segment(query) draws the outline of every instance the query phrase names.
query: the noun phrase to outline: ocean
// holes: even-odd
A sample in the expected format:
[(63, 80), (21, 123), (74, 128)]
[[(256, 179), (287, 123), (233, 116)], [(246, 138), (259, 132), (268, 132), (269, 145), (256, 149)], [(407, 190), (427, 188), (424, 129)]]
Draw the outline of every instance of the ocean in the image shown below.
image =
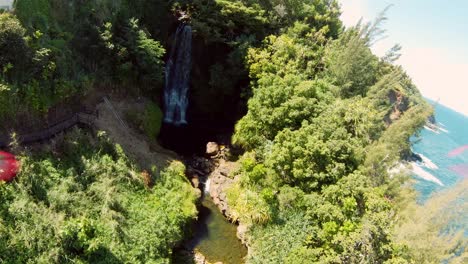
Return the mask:
[(430, 101), (435, 107), (435, 118), (436, 122), (435, 126), (425, 126), (418, 135), (412, 136), (413, 147), (413, 151), (421, 156), (422, 162), (413, 163), (413, 174), (416, 181), (414, 187), (420, 193), (418, 201), (423, 202), (429, 198), (433, 193), (451, 188), (463, 180), (468, 179), (468, 117), (440, 104)]

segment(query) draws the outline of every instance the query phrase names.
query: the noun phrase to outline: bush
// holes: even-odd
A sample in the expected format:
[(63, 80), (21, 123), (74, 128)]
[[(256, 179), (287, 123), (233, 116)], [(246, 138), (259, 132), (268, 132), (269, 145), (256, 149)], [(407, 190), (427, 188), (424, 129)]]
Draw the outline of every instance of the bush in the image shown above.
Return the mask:
[(143, 117), (142, 123), (145, 134), (152, 139), (156, 139), (158, 136), (160, 132), (161, 126), (162, 124), (163, 114), (161, 110), (158, 106), (158, 105), (152, 102), (151, 102), (146, 105), (145, 111)]
[(28, 48), (26, 44), (25, 37), (26, 30), (24, 28), (16, 17), (8, 13), (0, 14), (0, 79), (6, 79), (11, 80), (21, 74), (21, 71), (28, 62)]
[(0, 262), (11, 263), (169, 263), (172, 248), (184, 237), (183, 229), (196, 215), (195, 201), (197, 196), (184, 174), (185, 168), (181, 162), (174, 162), (161, 172), (151, 189), (146, 186), (144, 176), (126, 156), (121, 146), (112, 144), (102, 133), (96, 140), (78, 130), (65, 136), (64, 143), (59, 143), (50, 151), (45, 151), (36, 155), (21, 155), (22, 170), (13, 183), (0, 183)]

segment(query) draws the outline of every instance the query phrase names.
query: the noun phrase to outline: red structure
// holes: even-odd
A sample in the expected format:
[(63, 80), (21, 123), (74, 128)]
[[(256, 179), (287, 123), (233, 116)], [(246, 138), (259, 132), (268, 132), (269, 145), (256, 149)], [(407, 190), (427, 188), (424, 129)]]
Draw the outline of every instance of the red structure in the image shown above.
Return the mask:
[(15, 177), (19, 170), (20, 165), (18, 160), (16, 160), (15, 156), (11, 154), (6, 152), (0, 151), (0, 181), (10, 181), (15, 178)]

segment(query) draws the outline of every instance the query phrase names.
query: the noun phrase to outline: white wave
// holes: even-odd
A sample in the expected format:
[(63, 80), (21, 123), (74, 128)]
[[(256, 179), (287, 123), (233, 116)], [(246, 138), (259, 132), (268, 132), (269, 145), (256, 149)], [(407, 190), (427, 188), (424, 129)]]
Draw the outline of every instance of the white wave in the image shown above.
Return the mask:
[(438, 127), (439, 130), (445, 133), (450, 133), (448, 130), (441, 127)]
[(412, 167), (412, 170), (416, 175), (417, 176), (425, 180), (433, 182), (440, 185), (440, 186), (444, 186), (444, 185), (438, 178), (426, 171), (417, 164), (414, 162), (411, 163)]
[(445, 127), (446, 126), (441, 123), (434, 124), (430, 123), (427, 123), (424, 127), (424, 128), (433, 132), (437, 134), (440, 134), (440, 131), (447, 133), (449, 133), (449, 131), (442, 127)]
[(435, 129), (430, 127), (426, 125), (424, 125), (424, 127), (425, 129), (433, 132), (437, 134), (440, 134), (440, 132)]
[(422, 154), (418, 153), (415, 153), (420, 156), (422, 160), (422, 164), (427, 168), (434, 170), (436, 170), (440, 168), (435, 164), (427, 157)]
[(444, 127), (446, 127), (446, 125), (441, 122), (439, 122), (437, 123)]

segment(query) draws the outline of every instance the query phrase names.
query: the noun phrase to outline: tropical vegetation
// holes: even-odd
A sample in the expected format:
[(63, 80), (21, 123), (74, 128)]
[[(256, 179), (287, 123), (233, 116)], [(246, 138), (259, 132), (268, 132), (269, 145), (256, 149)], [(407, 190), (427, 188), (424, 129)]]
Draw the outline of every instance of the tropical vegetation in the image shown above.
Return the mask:
[[(382, 36), (383, 13), (375, 22), (345, 28), (340, 20), (340, 7), (336, 0), (148, 0), (103, 0), (97, 1), (15, 0), (13, 12), (0, 12), (0, 132), (4, 133), (22, 127), (24, 118), (45, 121), (50, 110), (71, 98), (82, 100), (92, 94), (116, 93), (125, 96), (148, 98), (152, 100), (134, 121), (152, 140), (156, 140), (161, 130), (165, 63), (177, 26), (183, 22), (193, 27), (193, 65), (189, 111), (210, 120), (223, 120), (233, 128), (232, 143), (243, 151), (237, 162), (240, 166), (227, 193), (231, 219), (247, 227), (246, 243), (250, 250), (245, 260), (249, 263), (419, 263), (464, 262), (467, 237), (439, 228), (451, 224), (436, 219), (444, 210), (434, 210), (428, 221), (420, 221), (423, 210), (415, 201), (407, 175), (389, 172), (402, 160), (411, 157), (411, 138), (424, 125), (433, 112), (402, 67), (395, 65), (401, 47), (397, 45), (383, 57), (374, 56), (370, 46)], [(0, 184), (0, 263), (170, 263), (173, 250), (186, 236), (188, 224), (196, 218), (196, 195), (185, 175), (185, 165), (176, 161), (148, 172), (102, 132), (74, 130), (55, 142), (30, 149), (14, 145), (11, 150), (21, 158), (22, 170), (13, 182)], [(427, 237), (427, 242), (418, 245), (417, 237)]]

